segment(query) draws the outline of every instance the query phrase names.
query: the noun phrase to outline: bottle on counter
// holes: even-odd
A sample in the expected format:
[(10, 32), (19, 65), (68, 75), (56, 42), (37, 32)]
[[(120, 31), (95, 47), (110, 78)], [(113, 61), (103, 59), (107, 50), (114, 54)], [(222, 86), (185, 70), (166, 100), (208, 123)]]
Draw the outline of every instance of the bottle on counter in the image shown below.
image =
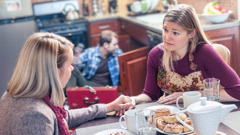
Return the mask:
[(83, 15), (85, 16), (89, 16), (88, 2), (88, 0), (84, 0), (83, 5)]
[(146, 13), (147, 11), (147, 4), (146, 0), (141, 0), (141, 7), (142, 13)]

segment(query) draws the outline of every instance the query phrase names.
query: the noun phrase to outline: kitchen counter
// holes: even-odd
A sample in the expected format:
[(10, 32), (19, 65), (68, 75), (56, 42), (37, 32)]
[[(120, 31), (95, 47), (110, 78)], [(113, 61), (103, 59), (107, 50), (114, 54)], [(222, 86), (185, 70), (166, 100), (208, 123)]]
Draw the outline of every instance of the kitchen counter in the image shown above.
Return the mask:
[[(131, 22), (144, 28), (154, 32), (161, 33), (162, 29), (162, 25), (161, 21), (152, 23), (147, 21), (137, 19), (137, 17), (132, 17), (128, 16), (125, 14), (103, 14), (105, 15), (97, 16), (93, 16), (85, 17), (86, 20), (88, 20), (88, 22), (93, 22), (104, 21), (114, 19), (120, 19)], [(220, 24), (213, 24), (205, 19), (204, 17), (199, 15), (199, 19), (201, 24), (204, 31), (214, 30), (219, 29), (231, 27), (238, 26), (240, 25), (239, 20), (233, 20), (229, 19), (225, 22)], [(152, 15), (154, 14), (149, 14), (149, 16)], [(155, 14), (156, 15), (160, 13)], [(145, 16), (147, 16), (146, 14)]]

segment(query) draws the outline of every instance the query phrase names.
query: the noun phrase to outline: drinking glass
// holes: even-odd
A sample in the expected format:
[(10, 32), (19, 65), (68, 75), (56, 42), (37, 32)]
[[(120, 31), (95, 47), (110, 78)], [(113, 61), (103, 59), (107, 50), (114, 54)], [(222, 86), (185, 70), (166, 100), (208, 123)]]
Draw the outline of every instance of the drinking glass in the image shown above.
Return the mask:
[(140, 110), (136, 112), (136, 121), (137, 135), (156, 135), (156, 131), (155, 116), (155, 111), (153, 110), (147, 109), (149, 110), (145, 109), (144, 110)]
[(217, 101), (220, 102), (220, 89), (219, 91), (220, 84), (220, 80), (216, 78), (207, 78), (203, 80), (203, 96), (207, 98), (207, 100), (213, 101)]

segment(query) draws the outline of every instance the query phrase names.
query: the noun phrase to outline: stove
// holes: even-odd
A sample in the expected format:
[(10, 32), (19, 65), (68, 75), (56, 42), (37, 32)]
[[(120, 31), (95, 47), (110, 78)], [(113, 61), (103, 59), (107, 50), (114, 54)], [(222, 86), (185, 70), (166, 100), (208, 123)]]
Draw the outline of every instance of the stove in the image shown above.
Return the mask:
[[(47, 2), (39, 3), (35, 3), (33, 6), (34, 14), (36, 23), (40, 32), (49, 32), (57, 34), (63, 36), (67, 38), (77, 46), (80, 44), (84, 45), (84, 49), (88, 47), (87, 21), (83, 18), (82, 18), (75, 20), (69, 21), (65, 19), (64, 11), (65, 13), (66, 11), (66, 6), (68, 6), (68, 11), (69, 10), (73, 7), (75, 11), (79, 12), (78, 1), (79, 0), (66, 0), (64, 1)], [(70, 8), (69, 5), (70, 5), (72, 6)]]

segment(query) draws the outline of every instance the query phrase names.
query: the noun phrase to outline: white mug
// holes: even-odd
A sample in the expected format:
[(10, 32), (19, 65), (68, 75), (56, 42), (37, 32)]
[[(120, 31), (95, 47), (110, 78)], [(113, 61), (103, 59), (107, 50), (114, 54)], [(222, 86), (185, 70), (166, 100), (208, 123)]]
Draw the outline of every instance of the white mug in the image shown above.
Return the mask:
[[(176, 101), (176, 104), (179, 109), (187, 109), (187, 107), (191, 104), (196, 102), (199, 101), (200, 97), (201, 97), (201, 93), (198, 91), (187, 91), (189, 92), (185, 92), (184, 91), (183, 96), (179, 96)], [(183, 107), (185, 108), (180, 107), (178, 103), (181, 98), (183, 99)]]
[[(127, 130), (133, 133), (136, 133), (137, 132), (136, 125), (136, 111), (138, 110), (134, 109), (133, 110), (129, 110), (124, 113), (124, 115), (122, 115), (119, 119), (119, 123), (122, 128)], [(126, 120), (125, 121), (126, 127), (123, 125), (122, 119)]]

